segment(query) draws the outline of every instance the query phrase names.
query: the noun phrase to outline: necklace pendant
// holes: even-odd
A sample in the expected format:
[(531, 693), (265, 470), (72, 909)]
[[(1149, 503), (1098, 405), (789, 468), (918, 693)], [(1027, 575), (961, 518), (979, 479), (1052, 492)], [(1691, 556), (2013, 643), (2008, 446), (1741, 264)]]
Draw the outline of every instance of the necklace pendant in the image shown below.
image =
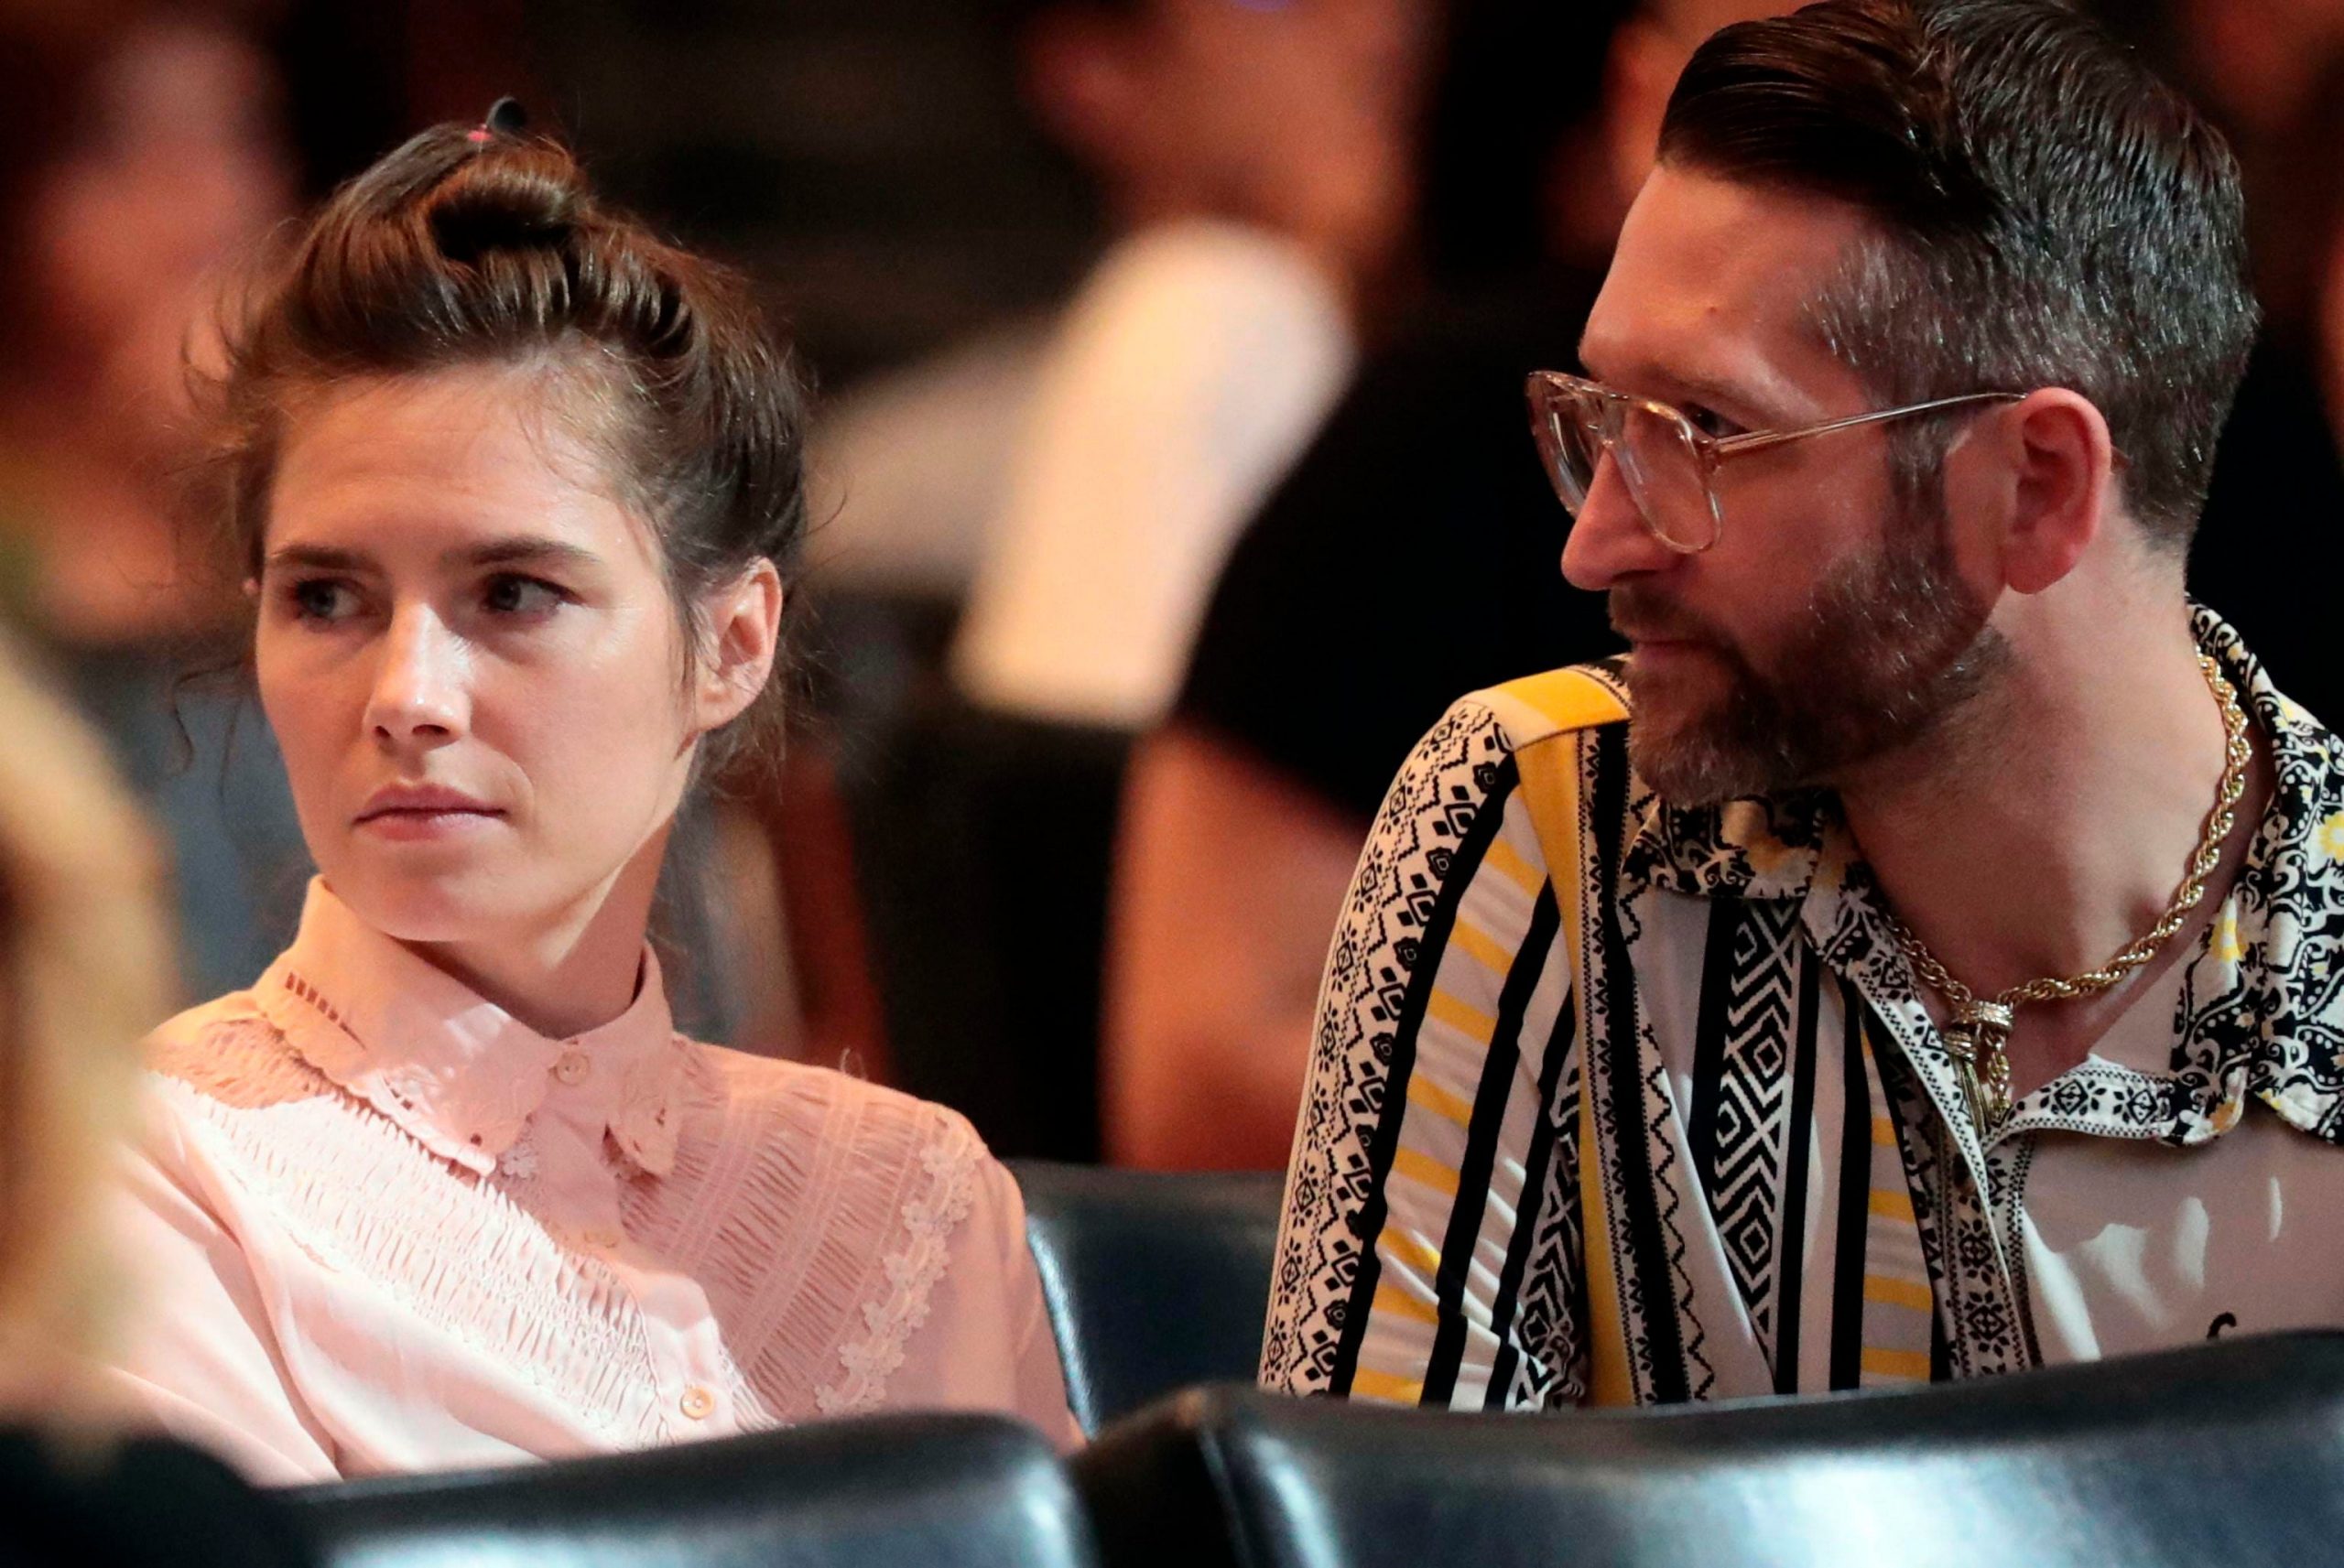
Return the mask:
[(1972, 1000), (1958, 1004), (1953, 1021), (1945, 1033), (1946, 1043), (1959, 1069), (1963, 1090), (1973, 1122), (1982, 1135), (1991, 1135), (2008, 1117), (2013, 1106), (2012, 1081), (2006, 1046), (2013, 1023), (2013, 1010), (2006, 1004), (1986, 1000)]

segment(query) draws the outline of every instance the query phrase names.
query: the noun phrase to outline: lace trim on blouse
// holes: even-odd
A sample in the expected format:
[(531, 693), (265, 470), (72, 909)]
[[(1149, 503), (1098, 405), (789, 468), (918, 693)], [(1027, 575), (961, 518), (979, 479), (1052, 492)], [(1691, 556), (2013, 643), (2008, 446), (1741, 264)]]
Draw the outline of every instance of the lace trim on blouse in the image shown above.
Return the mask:
[[(730, 1356), (725, 1377), (745, 1428), (874, 1410), (928, 1315), (957, 1229), (971, 1211), (985, 1152), (974, 1130), (956, 1113), (820, 1069), (751, 1057), (677, 1038), (683, 1067), (667, 1121), (676, 1140), (672, 1173), (657, 1174), (610, 1147), (626, 1233), (702, 1286)], [(628, 1442), (685, 1436), (660, 1405), (640, 1306), (598, 1260), (574, 1252), (528, 1207), (537, 1154), (526, 1126), (487, 1177), (437, 1153), (305, 1061), (270, 1019), (237, 999), (179, 1038), (158, 1037), (151, 1065), (190, 1122), (228, 1146), (222, 1163), (320, 1264), (377, 1282), (404, 1307)]]
[(877, 1409), (884, 1398), (887, 1379), (905, 1360), (905, 1346), (928, 1317), (930, 1297), (949, 1261), (949, 1238), (972, 1206), (980, 1146), (973, 1134), (961, 1128), (962, 1136), (949, 1143), (933, 1144), (922, 1152), (919, 1161), (928, 1178), (926, 1193), (908, 1201), (901, 1216), (907, 1240), (902, 1249), (886, 1256), (883, 1271), (892, 1289), (884, 1299), (866, 1303), (862, 1312), (866, 1336), (840, 1347), (839, 1357), (847, 1377), (816, 1390), (816, 1404), (827, 1415), (847, 1415)]
[[(196, 1125), (228, 1141), (246, 1185), (299, 1248), (328, 1270), (364, 1277), (420, 1319), (500, 1364), (613, 1435), (640, 1432), (647, 1416), (671, 1430), (646, 1393), (656, 1386), (652, 1356), (635, 1304), (606, 1267), (569, 1250), (500, 1186), (449, 1163), (300, 1060), (266, 1018), (250, 1015), (225, 1020), (183, 1047), (164, 1050), (152, 1065), (183, 1090), (174, 1097)], [(242, 1091), (235, 1101), (214, 1093), (218, 1084)], [(269, 1088), (291, 1091), (274, 1102), (260, 1098)]]

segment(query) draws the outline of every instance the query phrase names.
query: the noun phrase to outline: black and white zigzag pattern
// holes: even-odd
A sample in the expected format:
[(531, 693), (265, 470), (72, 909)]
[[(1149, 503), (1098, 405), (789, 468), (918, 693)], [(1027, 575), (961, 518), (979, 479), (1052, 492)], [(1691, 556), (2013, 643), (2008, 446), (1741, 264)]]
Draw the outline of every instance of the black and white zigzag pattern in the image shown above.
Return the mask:
[(1772, 1358), (1783, 1176), (1788, 1153), (1790, 1051), (1798, 968), (1799, 905), (1790, 900), (1753, 900), (1739, 903), (1727, 985), (1726, 1033), (1717, 1091), (1715, 1174), (1709, 1200), (1731, 1271), (1742, 1293), (1759, 1340)]

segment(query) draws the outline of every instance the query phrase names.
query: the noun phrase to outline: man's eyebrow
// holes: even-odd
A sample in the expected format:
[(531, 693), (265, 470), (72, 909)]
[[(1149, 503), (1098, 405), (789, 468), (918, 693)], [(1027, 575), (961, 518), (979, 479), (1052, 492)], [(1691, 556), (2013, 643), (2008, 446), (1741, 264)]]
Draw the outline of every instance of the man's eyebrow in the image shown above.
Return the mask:
[(554, 539), (525, 535), (491, 540), (450, 550), (441, 558), (450, 565), (476, 567), (514, 565), (540, 565), (584, 568), (600, 565), (601, 557), (583, 546)]
[[(1729, 403), (1747, 406), (1756, 398), (1753, 390), (1698, 373), (1675, 371), (1646, 365), (1635, 367), (1633, 378), (1640, 386), (1655, 387), (1667, 395), (1666, 400)], [(1608, 386), (1617, 387), (1619, 384), (1605, 378), (1586, 363), (1586, 341), (1583, 337), (1579, 347), (1579, 359), (1590, 376)]]

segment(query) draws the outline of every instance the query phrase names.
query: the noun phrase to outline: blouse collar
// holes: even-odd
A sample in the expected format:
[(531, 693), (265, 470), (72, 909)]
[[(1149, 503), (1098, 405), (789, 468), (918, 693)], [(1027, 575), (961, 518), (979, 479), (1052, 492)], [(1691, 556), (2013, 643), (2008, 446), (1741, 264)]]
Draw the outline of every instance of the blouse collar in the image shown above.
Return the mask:
[(657, 959), (646, 945), (636, 997), (622, 1015), (601, 1027), (564, 1040), (546, 1037), (361, 919), (318, 878), (310, 881), (298, 935), (253, 988), (255, 1004), (307, 1062), (442, 1157), (485, 1176), (558, 1085), (564, 1095), (587, 1097), (626, 1156), (647, 1173), (663, 1176), (673, 1169), (678, 1116), (673, 1105), (681, 1059)]

